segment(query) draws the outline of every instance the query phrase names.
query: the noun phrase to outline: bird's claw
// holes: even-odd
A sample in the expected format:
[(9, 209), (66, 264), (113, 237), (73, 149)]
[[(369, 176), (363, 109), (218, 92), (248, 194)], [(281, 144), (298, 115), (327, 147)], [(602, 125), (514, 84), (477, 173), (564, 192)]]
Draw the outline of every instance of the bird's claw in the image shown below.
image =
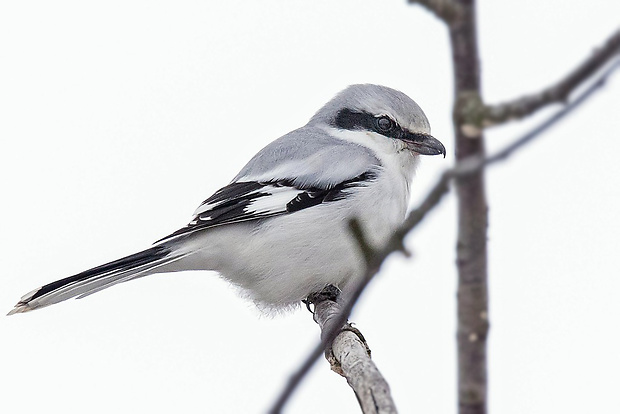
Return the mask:
[(341, 291), (339, 288), (333, 285), (329, 284), (320, 291), (311, 293), (307, 298), (302, 300), (309, 312), (314, 313), (314, 310), (311, 309), (311, 305), (327, 300), (337, 302), (339, 297), (340, 297)]

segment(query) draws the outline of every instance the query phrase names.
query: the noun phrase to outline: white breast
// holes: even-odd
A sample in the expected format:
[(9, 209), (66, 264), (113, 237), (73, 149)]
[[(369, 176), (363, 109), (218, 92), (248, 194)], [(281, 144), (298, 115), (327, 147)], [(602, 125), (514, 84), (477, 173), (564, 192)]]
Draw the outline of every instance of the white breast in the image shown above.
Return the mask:
[(329, 128), (326, 131), (336, 138), (361, 145), (370, 149), (381, 162), (380, 172), (375, 183), (371, 184), (367, 190), (360, 194), (360, 199), (357, 203), (360, 207), (358, 213), (362, 222), (368, 229), (368, 235), (370, 240), (378, 244), (383, 243), (395, 228), (401, 224), (405, 216), (409, 198), (410, 183), (418, 163), (419, 156), (407, 149), (406, 145), (400, 140), (388, 137), (369, 131), (354, 131)]

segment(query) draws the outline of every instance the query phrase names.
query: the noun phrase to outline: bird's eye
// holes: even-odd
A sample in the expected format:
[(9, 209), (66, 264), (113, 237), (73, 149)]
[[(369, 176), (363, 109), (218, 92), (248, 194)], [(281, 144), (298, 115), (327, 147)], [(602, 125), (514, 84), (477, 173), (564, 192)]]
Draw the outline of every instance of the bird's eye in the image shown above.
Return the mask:
[(388, 132), (392, 130), (394, 128), (395, 124), (393, 120), (386, 116), (382, 116), (376, 119), (376, 121), (379, 131), (384, 132)]

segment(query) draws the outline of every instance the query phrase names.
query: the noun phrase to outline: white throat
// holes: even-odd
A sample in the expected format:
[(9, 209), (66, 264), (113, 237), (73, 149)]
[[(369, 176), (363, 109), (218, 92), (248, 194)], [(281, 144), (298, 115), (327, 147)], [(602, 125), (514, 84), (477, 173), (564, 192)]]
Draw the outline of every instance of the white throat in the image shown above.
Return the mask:
[(409, 150), (404, 142), (398, 139), (386, 137), (380, 134), (374, 132), (363, 130), (346, 130), (330, 127), (324, 127), (325, 131), (335, 138), (357, 144), (370, 149), (381, 163), (383, 169), (390, 174), (399, 175), (405, 179), (408, 186), (414, 174), (419, 161), (419, 155), (414, 153)]

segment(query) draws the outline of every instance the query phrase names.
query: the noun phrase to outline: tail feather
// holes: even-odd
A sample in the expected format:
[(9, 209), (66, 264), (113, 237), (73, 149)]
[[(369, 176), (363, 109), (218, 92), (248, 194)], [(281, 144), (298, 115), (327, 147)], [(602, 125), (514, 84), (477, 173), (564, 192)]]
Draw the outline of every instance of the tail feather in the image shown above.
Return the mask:
[(99, 286), (91, 288), (83, 293), (76, 293), (71, 296), (80, 295), (75, 298), (79, 299), (83, 298), (112, 286), (116, 284), (121, 283), (144, 276), (155, 273), (154, 270), (179, 260), (187, 256), (186, 254), (175, 256), (169, 256), (134, 269), (129, 270), (118, 274), (105, 276), (105, 282), (102, 278), (102, 284)]
[(183, 258), (185, 255), (174, 254), (170, 248), (164, 245), (158, 245), (141, 252), (125, 257), (45, 285), (26, 294), (20, 300), (8, 314), (22, 313), (66, 300), (73, 297), (82, 298), (118, 283), (143, 276), (155, 269)]

